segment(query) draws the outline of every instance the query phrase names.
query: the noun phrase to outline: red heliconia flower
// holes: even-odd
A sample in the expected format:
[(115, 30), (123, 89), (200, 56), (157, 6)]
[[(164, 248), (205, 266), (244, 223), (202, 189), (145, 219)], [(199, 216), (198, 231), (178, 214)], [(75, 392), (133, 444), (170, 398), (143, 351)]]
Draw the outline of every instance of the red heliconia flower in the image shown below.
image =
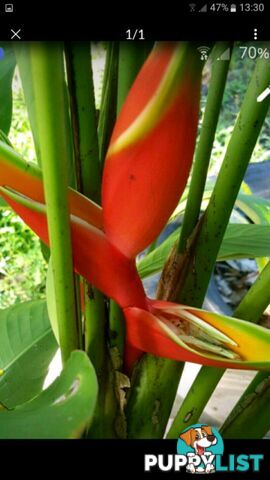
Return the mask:
[(173, 303), (162, 301), (148, 300), (149, 305), (148, 310), (131, 307), (124, 309), (127, 325), (127, 340), (138, 349), (163, 357), (175, 360), (184, 360), (216, 367), (245, 369), (252, 368), (269, 370), (270, 363), (269, 358), (270, 331), (266, 329), (245, 321), (209, 312), (184, 305), (177, 305)]
[[(74, 269), (122, 307), (126, 320), (127, 334), (126, 365), (129, 369), (144, 351), (175, 360), (185, 360), (218, 367), (270, 369), (270, 331), (256, 325), (191, 307), (147, 299), (135, 266), (135, 256), (155, 239), (165, 225), (184, 189), (191, 166), (196, 137), (198, 118), (201, 69), (202, 65), (196, 50), (187, 44), (164, 43), (155, 47), (140, 72), (132, 87), (117, 121), (107, 154), (102, 184), (102, 209), (91, 201), (69, 188), (70, 223), (73, 252)], [(12, 207), (39, 236), (48, 244), (48, 232), (41, 172), (36, 166), (27, 163), (8, 146), (0, 142), (0, 193)]]
[(115, 126), (106, 159), (102, 184), (102, 202), (104, 214), (104, 228), (110, 241), (129, 257), (134, 257), (155, 239), (167, 222), (185, 187), (192, 162), (198, 121), (201, 63), (196, 52), (192, 51), (187, 44), (170, 43), (157, 46), (150, 55), (137, 77), (128, 95)]

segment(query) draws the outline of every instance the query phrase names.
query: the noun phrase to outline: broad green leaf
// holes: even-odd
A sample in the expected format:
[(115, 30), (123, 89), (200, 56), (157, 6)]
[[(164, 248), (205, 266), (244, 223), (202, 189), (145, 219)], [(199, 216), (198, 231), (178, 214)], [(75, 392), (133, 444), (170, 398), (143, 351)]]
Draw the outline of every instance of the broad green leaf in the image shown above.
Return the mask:
[(0, 380), (0, 403), (3, 403), (7, 408), (11, 408), (31, 399), (41, 391), (44, 380), (48, 371), (48, 367), (57, 349), (57, 344), (54, 338), (50, 325), (47, 312), (46, 303), (44, 300), (38, 300), (15, 305), (4, 310), (0, 310), (0, 369), (1, 373)]
[[(262, 198), (253, 194), (248, 194), (239, 192), (235, 205), (236, 209), (237, 208), (249, 218), (253, 223), (260, 224), (270, 224), (270, 201)], [(174, 220), (178, 216), (183, 214), (186, 206), (188, 189), (186, 189), (180, 201), (172, 215), (170, 221)], [(208, 182), (203, 197), (201, 208), (202, 211), (205, 211), (207, 207), (212, 193), (213, 184), (211, 188), (211, 183)]]
[(5, 43), (1, 43), (0, 46), (4, 52), (4, 56), (0, 60), (0, 129), (6, 134), (8, 134), (10, 128), (12, 116), (12, 81), (15, 67), (16, 63), (15, 56), (11, 48)]
[[(250, 189), (248, 185), (244, 182), (242, 182), (241, 190), (238, 195), (235, 203), (235, 207), (236, 207), (243, 213), (254, 223), (269, 224), (270, 222), (270, 200), (265, 199), (253, 194)], [(174, 220), (176, 217), (183, 214), (185, 210), (186, 206), (189, 189), (189, 184), (185, 190), (176, 208), (171, 216), (170, 221)], [(206, 184), (201, 207), (201, 211), (206, 210), (208, 204), (215, 184), (213, 180), (208, 180)]]
[(81, 351), (74, 351), (67, 362), (61, 374), (48, 389), (42, 392), (36, 397), (28, 402), (19, 406), (12, 410), (0, 410), (0, 439), (34, 439), (41, 438), (45, 439), (76, 438), (80, 437), (83, 431), (90, 423), (93, 416), (96, 403), (98, 389), (96, 375), (93, 367), (89, 359), (85, 353)]
[[(253, 222), (257, 224), (263, 224), (270, 225), (270, 201), (251, 194), (244, 195), (239, 193), (237, 200), (237, 205), (240, 210)], [(269, 258), (267, 257), (257, 257), (256, 262), (260, 272), (265, 267), (268, 262)]]
[[(242, 258), (253, 258), (270, 256), (270, 225), (240, 224), (229, 224), (224, 237), (217, 259), (219, 261), (224, 260)], [(179, 237), (180, 228), (178, 228), (159, 246), (153, 251), (140, 260), (137, 265), (141, 278), (145, 278), (161, 270), (169, 254), (172, 247)]]
[(270, 201), (262, 198), (255, 195), (246, 195), (240, 193), (237, 198), (236, 205), (239, 209), (246, 214), (253, 223), (269, 225), (270, 223)]
[(218, 256), (218, 260), (223, 260), (245, 258), (253, 258), (270, 256), (270, 225), (240, 224), (232, 224), (228, 226)]

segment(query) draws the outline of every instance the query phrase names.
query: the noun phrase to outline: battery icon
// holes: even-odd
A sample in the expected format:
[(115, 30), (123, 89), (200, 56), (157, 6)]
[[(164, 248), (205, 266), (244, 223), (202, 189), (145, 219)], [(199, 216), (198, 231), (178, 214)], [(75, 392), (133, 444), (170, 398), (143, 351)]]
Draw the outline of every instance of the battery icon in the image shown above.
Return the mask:
[(232, 4), (231, 3), (230, 12), (235, 13), (237, 10), (236, 4)]

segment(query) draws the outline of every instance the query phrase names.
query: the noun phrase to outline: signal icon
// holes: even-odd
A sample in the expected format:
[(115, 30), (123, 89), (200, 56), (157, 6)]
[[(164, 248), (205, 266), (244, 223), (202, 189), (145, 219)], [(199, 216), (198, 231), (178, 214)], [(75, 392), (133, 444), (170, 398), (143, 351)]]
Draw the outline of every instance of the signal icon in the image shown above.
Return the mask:
[(205, 4), (199, 11), (199, 12), (206, 13), (207, 11), (207, 4)]
[(200, 59), (203, 61), (206, 61), (208, 58), (208, 53), (210, 49), (209, 47), (205, 46), (201, 46), (196, 49), (199, 51), (199, 52), (201, 56), (200, 55)]
[(230, 60), (231, 53), (230, 48), (226, 49), (220, 56), (217, 60), (228, 61)]

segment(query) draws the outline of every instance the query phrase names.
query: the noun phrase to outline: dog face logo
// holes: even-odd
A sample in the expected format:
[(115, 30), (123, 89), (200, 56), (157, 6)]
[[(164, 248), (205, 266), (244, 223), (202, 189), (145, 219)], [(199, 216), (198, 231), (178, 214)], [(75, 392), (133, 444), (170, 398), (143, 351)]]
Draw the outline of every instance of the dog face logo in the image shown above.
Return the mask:
[(217, 443), (217, 438), (213, 434), (211, 426), (203, 426), (200, 428), (191, 428), (187, 431), (181, 434), (180, 437), (187, 445), (192, 447), (195, 451), (200, 456), (204, 454), (206, 448)]
[(218, 433), (216, 429), (208, 425), (198, 424), (193, 426), (192, 426), (183, 432), (180, 436), (178, 441), (179, 443), (177, 449), (179, 453), (185, 453), (188, 460), (186, 468), (186, 471), (190, 473), (211, 473), (215, 472), (215, 458), (216, 454), (223, 454), (223, 442), (221, 437)]

